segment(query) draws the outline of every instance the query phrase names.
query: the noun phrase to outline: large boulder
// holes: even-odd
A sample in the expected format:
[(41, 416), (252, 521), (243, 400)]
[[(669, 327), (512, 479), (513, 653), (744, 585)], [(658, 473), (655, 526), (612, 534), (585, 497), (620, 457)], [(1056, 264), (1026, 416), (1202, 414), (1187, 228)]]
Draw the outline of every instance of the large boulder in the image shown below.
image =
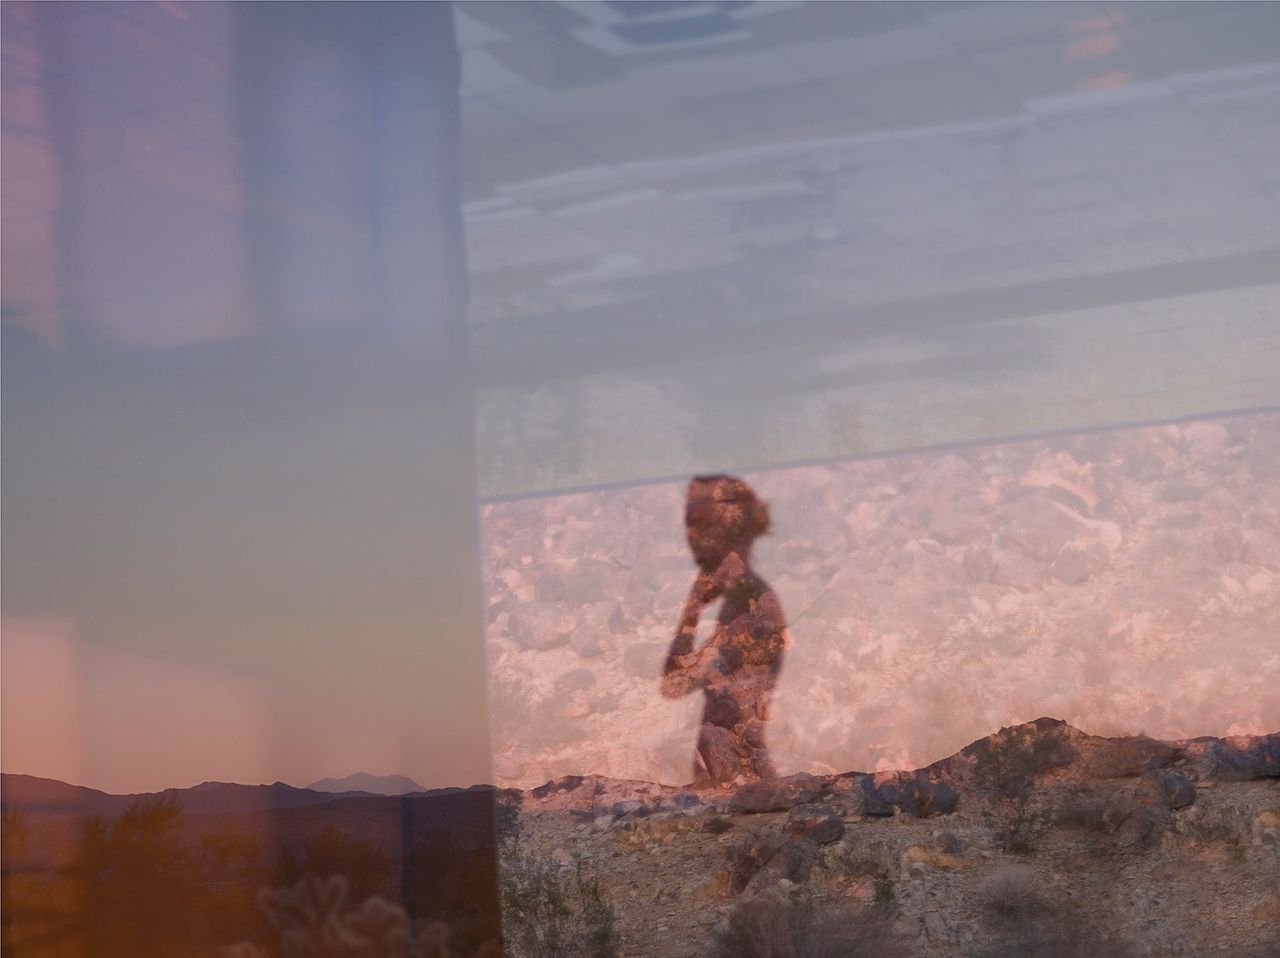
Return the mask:
[(797, 801), (798, 793), (794, 787), (776, 779), (767, 779), (742, 785), (730, 799), (728, 810), (733, 813), (745, 814), (787, 810)]
[(916, 784), (917, 802), (921, 816), (949, 814), (955, 811), (959, 802), (959, 793), (949, 782), (922, 778)]
[(893, 796), (882, 793), (870, 775), (862, 775), (857, 780), (862, 792), (862, 808), (863, 814), (869, 817), (887, 817), (893, 814), (894, 806), (890, 800)]
[(1212, 777), (1225, 781), (1243, 781), (1262, 778), (1280, 778), (1280, 732), (1261, 736), (1236, 736), (1215, 740), (1210, 751), (1213, 760)]

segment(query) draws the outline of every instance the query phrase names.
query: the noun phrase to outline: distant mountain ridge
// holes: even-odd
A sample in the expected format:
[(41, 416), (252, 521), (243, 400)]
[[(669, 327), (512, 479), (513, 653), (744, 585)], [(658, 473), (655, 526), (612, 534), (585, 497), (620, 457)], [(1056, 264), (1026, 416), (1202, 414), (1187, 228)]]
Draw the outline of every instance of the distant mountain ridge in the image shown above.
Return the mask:
[[(404, 796), (440, 796), (493, 789), (487, 785), (426, 789), (404, 776), (376, 776), (360, 773), (341, 779), (325, 779), (305, 789), (282, 783), (251, 785), (208, 781), (189, 788), (172, 788), (150, 793), (114, 794), (53, 779), (15, 773), (0, 773), (0, 808), (21, 809), (29, 819), (98, 816), (115, 817), (139, 798), (153, 796), (177, 799), (188, 814), (219, 814), (296, 809), (329, 804), (340, 800), (364, 798), (396, 798)], [(348, 787), (363, 784), (368, 788)]]
[(0, 778), (0, 804), (5, 808), (22, 808), (27, 816), (48, 817), (104, 815), (116, 816), (144, 794), (178, 799), (187, 813), (218, 813), (301, 807), (326, 803), (338, 795), (301, 789), (279, 782), (268, 785), (246, 785), (217, 782), (205, 782), (190, 788), (171, 788), (155, 793), (113, 794), (56, 780), (20, 774), (4, 773)]
[(427, 789), (412, 779), (402, 775), (375, 775), (363, 772), (358, 772), (342, 778), (324, 778), (307, 786), (308, 790), (329, 793), (338, 793), (361, 792), (389, 796), (395, 796), (428, 791)]

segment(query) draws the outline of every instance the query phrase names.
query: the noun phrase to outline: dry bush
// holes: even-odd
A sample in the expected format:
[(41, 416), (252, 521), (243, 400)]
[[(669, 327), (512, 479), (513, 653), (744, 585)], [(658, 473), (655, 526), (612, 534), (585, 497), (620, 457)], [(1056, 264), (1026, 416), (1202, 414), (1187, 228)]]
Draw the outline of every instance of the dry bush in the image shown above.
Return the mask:
[(1000, 915), (1011, 916), (1029, 913), (1043, 907), (1045, 903), (1034, 872), (1030, 867), (1009, 864), (995, 870), (980, 883), (978, 891), (985, 905)]
[(509, 848), (502, 858), (501, 871), (503, 930), (507, 958), (615, 958), (622, 944), (616, 926), (616, 912), (604, 895), (598, 880), (585, 870), (581, 860), (569, 868), (524, 854), (517, 848)]
[(1066, 797), (1056, 809), (1054, 815), (1054, 822), (1061, 827), (1093, 832), (1102, 832), (1107, 830), (1107, 803), (1102, 797), (1086, 792), (1077, 792)]
[(807, 896), (788, 896), (774, 894), (741, 901), (730, 915), (726, 927), (717, 933), (710, 954), (711, 958), (911, 958), (912, 950), (894, 929), (891, 913), (886, 909), (854, 906), (848, 903), (818, 902)]
[(1181, 834), (1198, 843), (1224, 846), (1236, 859), (1243, 859), (1246, 846), (1252, 838), (1252, 815), (1244, 809), (1219, 806), (1202, 806), (1198, 805), (1181, 814), (1175, 828)]
[(1028, 856), (1033, 854), (1037, 843), (1046, 828), (1048, 817), (1044, 810), (1033, 808), (1025, 795), (1012, 802), (1012, 809), (996, 833), (996, 840), (1001, 849), (1007, 853)]
[(1002, 867), (991, 873), (978, 887), (979, 894), (996, 919), (991, 943), (968, 958), (1134, 958), (1136, 953), (1128, 942), (1105, 931), (1095, 916), (1089, 919), (1068, 908), (1061, 907), (1044, 893), (1033, 871), (1025, 866), (1012, 865)]
[[(450, 945), (449, 927), (440, 921), (414, 925), (402, 906), (378, 897), (370, 897), (357, 906), (349, 900), (347, 879), (339, 875), (322, 878), (307, 874), (292, 887), (262, 890), (259, 901), (269, 917), (273, 933), (268, 944), (247, 941), (222, 949), (223, 958), (393, 958), (461, 958)], [(495, 955), (495, 943), (480, 954)]]
[(967, 958), (1136, 958), (1137, 953), (1131, 944), (1121, 938), (1110, 935), (1095, 924), (1078, 915), (1051, 908), (1025, 915), (1006, 928), (1001, 939)]

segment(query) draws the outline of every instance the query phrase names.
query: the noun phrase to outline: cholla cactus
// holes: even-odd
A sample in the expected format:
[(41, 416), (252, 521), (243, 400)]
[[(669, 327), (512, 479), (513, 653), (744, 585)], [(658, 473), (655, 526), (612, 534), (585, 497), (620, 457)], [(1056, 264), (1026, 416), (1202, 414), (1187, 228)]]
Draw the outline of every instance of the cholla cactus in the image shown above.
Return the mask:
[(224, 950), (224, 958), (350, 958), (459, 958), (450, 946), (448, 926), (441, 922), (429, 922), (415, 933), (403, 907), (378, 897), (371, 897), (357, 907), (347, 903), (348, 886), (345, 878), (336, 875), (323, 879), (307, 874), (292, 888), (264, 889), (258, 897), (278, 935), (278, 949), (269, 950), (247, 941)]

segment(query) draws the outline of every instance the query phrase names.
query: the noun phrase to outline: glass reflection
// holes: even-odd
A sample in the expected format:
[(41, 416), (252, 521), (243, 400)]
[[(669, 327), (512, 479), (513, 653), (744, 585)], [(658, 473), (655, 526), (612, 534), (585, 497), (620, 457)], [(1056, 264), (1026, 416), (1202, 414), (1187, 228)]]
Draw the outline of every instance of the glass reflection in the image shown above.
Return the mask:
[[(14, 3), (3, 4), (4, 951), (6, 955), (284, 954), (289, 933), (319, 949), (323, 922), (374, 953), (454, 955), (600, 950), (743, 954), (757, 927), (852, 929), (890, 955), (918, 940), (937, 954), (1016, 954), (1034, 940), (1066, 950), (1125, 953), (1135, 928), (1094, 897), (1075, 911), (1015, 869), (1061, 829), (1089, 837), (1043, 867), (1069, 886), (1104, 847), (1197, 858), (1210, 913), (1146, 872), (1127, 904), (1154, 954), (1260, 948), (1276, 901), (1220, 882), (1217, 861), (1263, 876), (1276, 833), (1256, 778), (1274, 777), (1275, 682), (1277, 309), (1279, 8), (1267, 4), (698, 3)], [(691, 603), (687, 477), (744, 475), (778, 525)], [(663, 699), (663, 664), (713, 636), (708, 598), (741, 588), (767, 649), (749, 694)], [(958, 919), (911, 889), (951, 881), (981, 907)], [(744, 781), (788, 823), (739, 829)], [(840, 900), (750, 906), (782, 879)], [(549, 895), (569, 909), (558, 946), (538, 916)], [(650, 871), (627, 864), (636, 848), (687, 857)], [(1086, 752), (1135, 780), (1099, 786)], [(483, 782), (526, 789), (420, 793)], [(892, 814), (906, 845), (872, 831)], [(674, 888), (694, 859), (711, 872)]]

